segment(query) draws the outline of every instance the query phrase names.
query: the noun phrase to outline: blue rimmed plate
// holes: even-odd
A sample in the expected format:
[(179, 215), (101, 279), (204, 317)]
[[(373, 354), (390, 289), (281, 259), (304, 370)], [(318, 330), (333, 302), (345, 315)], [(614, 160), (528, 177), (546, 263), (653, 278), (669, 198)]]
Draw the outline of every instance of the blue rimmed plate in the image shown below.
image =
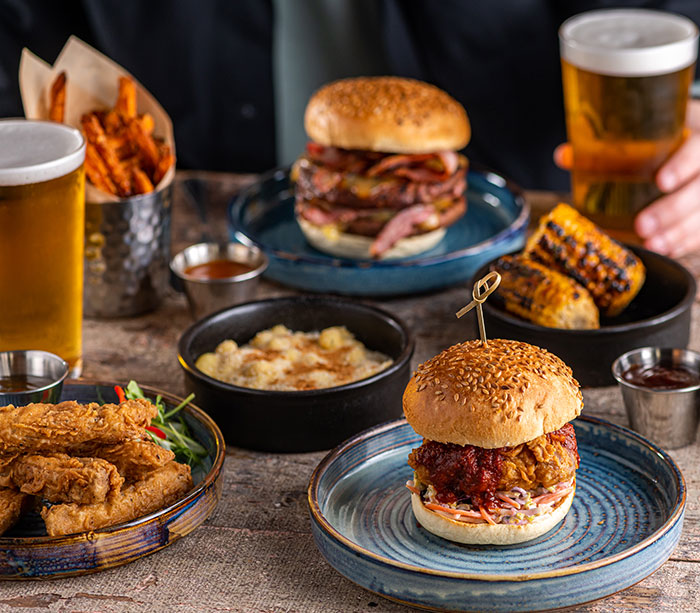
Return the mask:
[[(28, 513), (17, 525), (0, 538), (0, 579), (43, 579), (86, 574), (125, 564), (167, 547), (199, 526), (213, 511), (221, 496), (221, 481), (225, 447), (224, 439), (219, 429), (209, 416), (191, 403), (181, 411), (193, 437), (209, 451), (200, 464), (192, 469), (194, 488), (178, 501), (153, 513), (122, 524), (89, 532), (56, 537), (46, 536), (43, 522), (37, 512)], [(97, 382), (85, 380), (67, 381), (63, 389), (61, 400), (76, 400), (80, 403), (117, 401), (114, 386), (125, 382)], [(173, 408), (181, 402), (182, 398), (142, 385), (145, 396), (153, 398), (160, 394), (167, 407)]]
[(489, 260), (522, 247), (529, 219), (529, 208), (520, 194), (520, 190), (495, 172), (470, 170), (468, 175), (467, 214), (448, 229), (445, 238), (435, 248), (412, 258), (386, 261), (360, 261), (337, 258), (317, 251), (307, 243), (294, 217), (293, 194), (286, 169), (272, 172), (241, 193), (228, 209), (232, 239), (261, 248), (271, 260), (265, 276), (281, 283), (306, 290), (350, 295), (385, 296), (433, 290), (469, 280), (476, 270)]
[(423, 441), (403, 419), (366, 431), (341, 445), (325, 457), (312, 476), (308, 492), (315, 542), (327, 561), (345, 577), (365, 588), (393, 600), (423, 608), (454, 611), (525, 611), (557, 609), (596, 600), (631, 586), (655, 571), (667, 560), (681, 536), (686, 494), (685, 483), (677, 466), (667, 454), (642, 437), (626, 429), (595, 418), (582, 416), (574, 422), (582, 462), (577, 474), (577, 491), (570, 511), (563, 522), (538, 539), (519, 545), (494, 547), (461, 545), (436, 537), (419, 526), (411, 510), (410, 495), (404, 484), (412, 475), (406, 456)]

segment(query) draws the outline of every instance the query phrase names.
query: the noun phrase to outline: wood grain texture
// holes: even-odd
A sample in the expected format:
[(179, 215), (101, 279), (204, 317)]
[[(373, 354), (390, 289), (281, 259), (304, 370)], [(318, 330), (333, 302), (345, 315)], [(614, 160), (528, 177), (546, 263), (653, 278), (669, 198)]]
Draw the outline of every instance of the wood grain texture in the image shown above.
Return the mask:
[[(37, 611), (112, 611), (188, 612), (327, 613), (402, 612), (411, 610), (359, 588), (335, 572), (318, 554), (311, 536), (305, 490), (312, 471), (324, 454), (264, 454), (230, 447), (226, 460), (222, 500), (213, 515), (196, 531), (169, 548), (130, 565), (90, 576), (50, 581), (0, 584), (0, 611), (24, 612)], [(182, 395), (183, 379), (177, 360), (176, 340), (191, 322), (184, 298), (173, 291), (157, 311), (137, 318), (118, 320), (86, 320), (84, 326), (85, 377), (126, 381), (132, 378)], [(590, 613), (651, 612), (669, 611), (692, 612), (700, 610), (700, 444), (671, 452), (681, 467), (688, 485), (688, 500), (683, 538), (671, 558), (658, 572), (631, 588), (604, 600), (576, 609)], [(175, 197), (173, 223), (173, 252), (210, 234), (221, 240), (226, 238), (225, 207), (231, 195), (253, 178), (207, 173), (180, 173)], [(415, 331), (417, 344), (413, 367), (451, 344), (477, 336), (472, 317), (457, 321), (453, 313), (470, 300), (470, 288), (459, 287), (428, 295), (387, 299), (374, 302), (403, 318)], [(621, 397), (617, 388), (584, 389), (584, 412), (627, 426)], [(200, 220), (190, 199), (184, 197), (183, 182), (206, 178), (205, 196), (210, 217), (207, 224)], [(558, 195), (533, 191), (527, 195), (536, 215), (559, 201)], [(260, 297), (288, 295), (296, 292), (270, 283), (262, 283)], [(695, 304), (690, 348), (700, 349), (700, 312)], [(682, 261), (699, 278), (700, 254)]]

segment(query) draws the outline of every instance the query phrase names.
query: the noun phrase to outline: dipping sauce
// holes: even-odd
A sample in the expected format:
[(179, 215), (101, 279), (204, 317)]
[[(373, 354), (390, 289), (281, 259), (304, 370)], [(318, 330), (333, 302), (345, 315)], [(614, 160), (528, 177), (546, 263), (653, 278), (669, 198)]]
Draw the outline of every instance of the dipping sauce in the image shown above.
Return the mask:
[(219, 259), (188, 267), (183, 273), (196, 279), (206, 280), (217, 279), (223, 279), (247, 273), (252, 271), (254, 268), (246, 264), (225, 259)]
[(360, 380), (375, 374), (389, 367), (393, 362), (388, 356), (368, 349), (343, 326), (332, 326), (321, 331), (305, 332), (295, 332), (282, 325), (277, 325), (272, 328), (258, 332), (248, 344), (240, 346), (232, 340), (225, 340), (218, 345), (215, 352), (202, 354), (196, 361), (196, 367), (207, 375), (227, 383), (254, 389), (284, 391), (310, 390), (333, 387)]
[(631, 367), (622, 374), (622, 378), (632, 384), (644, 387), (663, 390), (678, 389), (700, 385), (700, 373), (680, 365), (669, 365), (657, 364), (652, 366), (635, 365)]
[(51, 385), (54, 381), (50, 378), (23, 374), (22, 375), (0, 376), (0, 393), (14, 393), (35, 390)]

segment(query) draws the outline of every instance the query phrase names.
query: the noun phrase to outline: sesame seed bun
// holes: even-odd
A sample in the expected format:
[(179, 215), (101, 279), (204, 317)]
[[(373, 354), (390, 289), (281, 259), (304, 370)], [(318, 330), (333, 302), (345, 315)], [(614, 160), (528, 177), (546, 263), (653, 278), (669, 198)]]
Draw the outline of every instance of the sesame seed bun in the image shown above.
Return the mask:
[(392, 77), (363, 77), (336, 81), (321, 88), (310, 99), (305, 112), (305, 128), (309, 137), (320, 145), (392, 153), (408, 153), (413, 154), (462, 149), (470, 140), (470, 126), (464, 107), (444, 91), (432, 85), (411, 79)]
[(417, 494), (413, 493), (411, 501), (414, 514), (419, 523), (427, 530), (436, 535), (449, 540), (465, 544), (492, 545), (506, 545), (520, 543), (533, 539), (546, 533), (564, 519), (571, 506), (575, 491), (571, 491), (551, 512), (537, 517), (533, 522), (524, 525), (502, 524), (470, 524), (451, 519), (438, 514), (425, 507)]
[[(375, 238), (343, 232), (329, 233), (324, 227), (313, 224), (299, 215), (296, 215), (297, 221), (305, 237), (312, 246), (320, 251), (339, 257), (353, 259), (374, 259), (369, 250)], [(446, 233), (446, 229), (442, 227), (429, 232), (415, 235), (401, 239), (378, 258), (382, 260), (397, 259), (413, 256), (433, 248), (440, 242)]]
[(573, 377), (571, 369), (559, 358), (545, 350), (523, 342), (491, 338), (485, 346), (479, 339), (455, 345), (419, 366), (408, 384), (403, 397), (403, 407), (406, 418), (415, 431), (423, 437), (436, 442), (492, 448), (516, 446), (562, 427), (580, 414), (583, 404), (578, 382)]

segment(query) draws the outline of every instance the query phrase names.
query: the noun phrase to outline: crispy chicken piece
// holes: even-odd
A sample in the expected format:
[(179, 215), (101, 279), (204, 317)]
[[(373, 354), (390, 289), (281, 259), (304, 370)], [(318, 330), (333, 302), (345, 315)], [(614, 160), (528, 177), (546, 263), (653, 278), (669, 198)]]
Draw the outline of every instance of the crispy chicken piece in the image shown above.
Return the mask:
[(193, 485), (189, 466), (175, 462), (170, 462), (161, 468), (153, 472), (142, 480), (123, 488), (121, 493), (106, 502), (87, 505), (69, 504), (55, 505), (42, 510), (41, 515), (45, 522), (48, 536), (56, 536), (91, 531), (129, 521), (155, 511), (174, 502), (188, 491)]
[(38, 496), (51, 502), (69, 502), (83, 504), (99, 503), (118, 494), (124, 481), (114, 465), (102, 459), (87, 457), (74, 457), (64, 454), (36, 455), (32, 454), (18, 457), (11, 465), (11, 474), (14, 484), (21, 492)]
[(25, 507), (30, 497), (14, 489), (6, 488), (0, 488), (0, 536), (16, 523)]
[(537, 486), (550, 487), (561, 481), (573, 478), (579, 463), (579, 459), (572, 426), (568, 424), (561, 429), (536, 438), (519, 446), (501, 449), (502, 465), (499, 489), (509, 490), (516, 486), (525, 489), (532, 489)]
[(126, 401), (118, 405), (112, 404), (100, 405), (96, 403), (82, 405), (74, 401), (68, 401), (57, 404), (47, 404), (39, 403), (18, 407), (11, 405), (0, 407), (0, 453), (8, 455), (16, 453), (45, 452), (52, 453), (67, 452), (89, 442), (110, 445), (129, 439), (139, 438), (143, 433), (143, 429), (157, 414), (157, 408), (148, 401), (140, 399)]
[(449, 503), (470, 498), (478, 504), (483, 504), (494, 500), (494, 493), (499, 490), (509, 490), (515, 487), (531, 490), (541, 486), (549, 487), (574, 477), (579, 461), (574, 428), (570, 423), (559, 429), (517, 446), (489, 449), (468, 445), (462, 446), (449, 443), (441, 443), (425, 439), (421, 447), (413, 450), (409, 457), (409, 462), (420, 482), (436, 487), (438, 501)]
[(12, 454), (14, 455), (0, 456), (0, 488), (14, 488), (14, 484), (11, 473), (13, 462), (21, 455), (17, 454)]
[[(172, 451), (163, 448), (150, 440), (130, 440), (114, 445), (105, 446), (97, 445), (90, 445), (79, 450), (80, 455), (101, 458), (116, 466), (121, 476), (128, 481), (139, 481), (154, 471), (162, 467), (176, 457)], [(0, 463), (0, 485), (1, 483), (2, 469)]]

